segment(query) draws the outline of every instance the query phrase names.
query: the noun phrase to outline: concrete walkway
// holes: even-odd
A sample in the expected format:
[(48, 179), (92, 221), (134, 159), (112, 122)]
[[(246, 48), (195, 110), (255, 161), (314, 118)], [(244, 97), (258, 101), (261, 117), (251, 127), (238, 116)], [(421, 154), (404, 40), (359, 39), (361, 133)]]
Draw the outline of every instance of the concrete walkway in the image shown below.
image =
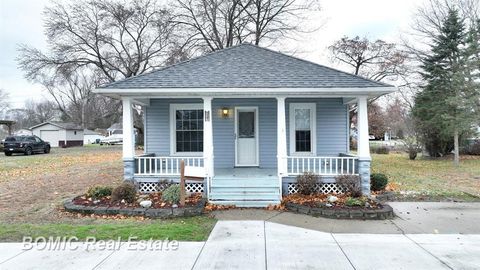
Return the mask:
[(421, 234), (348, 234), (327, 233), (263, 221), (219, 221), (206, 242), (180, 242), (178, 250), (172, 251), (128, 250), (125, 243), (117, 250), (103, 250), (87, 251), (81, 248), (85, 243), (78, 243), (79, 250), (43, 251), (35, 249), (23, 251), (20, 243), (0, 243), (0, 270), (13, 269), (185, 269), (429, 269), (480, 269), (480, 235), (447, 234), (443, 235)]

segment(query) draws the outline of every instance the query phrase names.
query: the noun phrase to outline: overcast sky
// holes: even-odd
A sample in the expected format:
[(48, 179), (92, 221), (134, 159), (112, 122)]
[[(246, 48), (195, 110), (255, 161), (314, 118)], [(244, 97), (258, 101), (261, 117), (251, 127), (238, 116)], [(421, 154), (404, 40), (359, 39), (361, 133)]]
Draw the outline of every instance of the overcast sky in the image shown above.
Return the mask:
[[(424, 0), (320, 0), (322, 10), (316, 19), (316, 24), (322, 23), (323, 27), (314, 33), (308, 34), (308, 38), (292, 42), (291, 47), (295, 48), (296, 56), (319, 63), (336, 67), (330, 62), (326, 48), (334, 41), (344, 36), (366, 36), (372, 39), (383, 39), (390, 42), (397, 41), (401, 32), (407, 30), (413, 14), (416, 8)], [(16, 61), (18, 44), (24, 43), (42, 49), (47, 48), (43, 32), (42, 10), (49, 0), (0, 0), (0, 88), (6, 90), (9, 94), (12, 107), (22, 107), (25, 101), (29, 99), (39, 100), (45, 98), (49, 98), (47, 93), (38, 85), (30, 83), (23, 78), (22, 72), (18, 70)]]

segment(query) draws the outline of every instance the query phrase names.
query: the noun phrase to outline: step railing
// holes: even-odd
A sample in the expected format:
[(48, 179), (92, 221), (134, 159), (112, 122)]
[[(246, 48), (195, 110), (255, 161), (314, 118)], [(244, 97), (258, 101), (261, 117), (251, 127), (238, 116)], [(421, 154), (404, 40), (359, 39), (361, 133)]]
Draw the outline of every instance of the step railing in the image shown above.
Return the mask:
[(305, 172), (311, 172), (315, 174), (328, 176), (347, 175), (358, 175), (358, 157), (353, 156), (331, 157), (323, 157), (297, 156), (287, 156), (287, 174), (291, 176), (301, 175)]
[(180, 168), (181, 160), (184, 160), (186, 166), (199, 167), (204, 167), (204, 157), (168, 157), (146, 156), (136, 156), (135, 159), (135, 176), (180, 176)]

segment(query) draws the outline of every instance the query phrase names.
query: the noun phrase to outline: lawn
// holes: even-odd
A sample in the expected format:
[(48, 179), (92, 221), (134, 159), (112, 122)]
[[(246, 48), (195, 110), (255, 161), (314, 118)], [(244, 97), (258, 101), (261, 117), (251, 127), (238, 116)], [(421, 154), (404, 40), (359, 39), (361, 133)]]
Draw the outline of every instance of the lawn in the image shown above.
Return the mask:
[(21, 241), (23, 236), (75, 236), (82, 240), (87, 236), (93, 236), (99, 239), (115, 239), (119, 237), (126, 238), (131, 235), (143, 239), (163, 239), (193, 241), (203, 240), (207, 238), (215, 222), (214, 218), (204, 217), (164, 220), (154, 220), (133, 218), (121, 219), (106, 219), (102, 218), (69, 214), (62, 211), (62, 201), (84, 192), (91, 186), (99, 184), (115, 186), (123, 181), (123, 167), (121, 159), (121, 147), (115, 146), (62, 148), (54, 148), (50, 154), (41, 154), (30, 156), (16, 155), (11, 157), (7, 157), (0, 153), (0, 241)]
[(133, 220), (105, 221), (100, 223), (86, 224), (71, 224), (61, 223), (39, 224), (2, 224), (0, 227), (0, 241), (4, 242), (13, 241), (20, 241), (25, 236), (29, 236), (33, 238), (40, 237), (69, 237), (74, 236), (80, 240), (84, 240), (88, 237), (93, 237), (98, 240), (118, 239), (119, 238), (123, 241), (127, 240), (131, 237), (135, 237), (138, 240), (144, 240), (155, 239), (162, 240), (166, 239), (182, 241), (205, 241), (209, 234), (215, 223), (215, 219), (200, 216), (200, 217), (185, 218), (168, 220), (153, 220), (137, 221)]
[(397, 191), (408, 197), (414, 197), (417, 195), (428, 195), (429, 199), (439, 200), (451, 198), (465, 200), (480, 200), (480, 156), (463, 156), (459, 167), (454, 166), (451, 157), (433, 160), (420, 156), (415, 160), (409, 160), (407, 154), (399, 153), (391, 153), (387, 155), (372, 154), (372, 172), (378, 172), (383, 173), (389, 176), (390, 181), (398, 185)]

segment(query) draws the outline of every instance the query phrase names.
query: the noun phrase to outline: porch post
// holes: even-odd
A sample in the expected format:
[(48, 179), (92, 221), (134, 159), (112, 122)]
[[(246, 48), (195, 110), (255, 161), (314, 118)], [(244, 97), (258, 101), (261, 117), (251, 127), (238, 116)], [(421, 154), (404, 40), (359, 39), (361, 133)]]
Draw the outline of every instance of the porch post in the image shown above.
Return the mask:
[(134, 167), (135, 163), (134, 161), (135, 149), (134, 151), (135, 146), (133, 122), (133, 117), (132, 100), (127, 97), (122, 97), (123, 113), (123, 151), (124, 173), (124, 180), (129, 181), (133, 181), (134, 171)]
[(278, 175), (281, 177), (287, 175), (287, 157), (286, 134), (286, 126), (285, 97), (277, 97), (277, 157)]
[(365, 196), (370, 194), (370, 167), (371, 159), (370, 155), (368, 123), (367, 98), (366, 96), (362, 96), (357, 98), (357, 117), (358, 139), (357, 141), (358, 155), (359, 160), (358, 165), (358, 169), (361, 180), (362, 192)]
[(213, 118), (212, 107), (212, 97), (203, 97), (204, 105), (204, 118), (203, 135), (204, 133), (203, 147), (204, 165), (207, 177), (214, 177), (214, 164), (213, 133), (212, 122)]

